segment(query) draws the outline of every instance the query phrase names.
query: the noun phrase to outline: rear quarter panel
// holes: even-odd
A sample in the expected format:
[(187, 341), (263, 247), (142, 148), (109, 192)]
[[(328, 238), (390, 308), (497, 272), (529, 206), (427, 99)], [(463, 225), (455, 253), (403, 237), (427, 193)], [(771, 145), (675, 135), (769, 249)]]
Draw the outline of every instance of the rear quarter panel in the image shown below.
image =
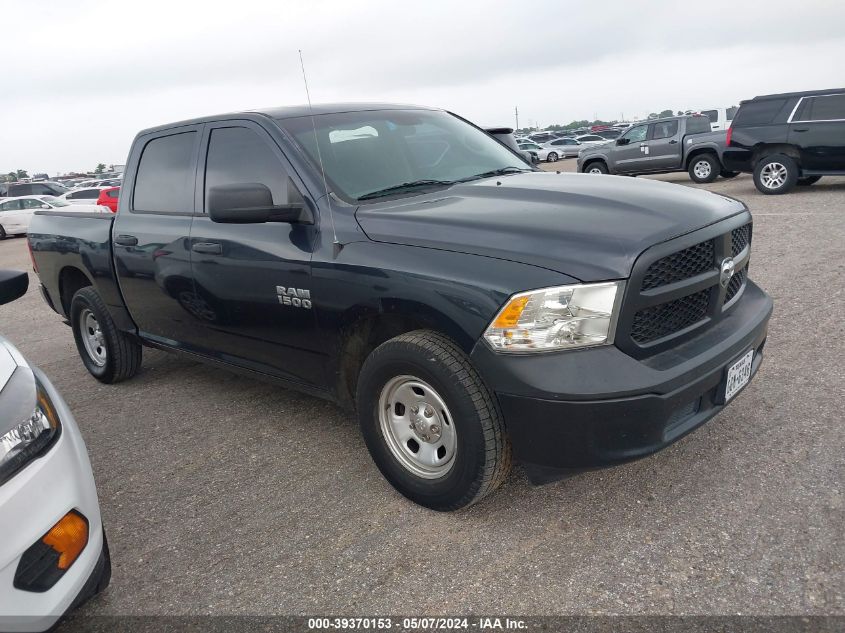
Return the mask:
[(76, 269), (85, 275), (109, 307), (123, 310), (123, 302), (116, 283), (111, 254), (111, 227), (114, 216), (109, 213), (54, 212), (44, 211), (34, 214), (29, 231), (28, 238), (40, 280), (54, 302), (55, 307), (63, 316), (67, 316), (61, 301), (60, 279), (63, 271), (68, 268)]

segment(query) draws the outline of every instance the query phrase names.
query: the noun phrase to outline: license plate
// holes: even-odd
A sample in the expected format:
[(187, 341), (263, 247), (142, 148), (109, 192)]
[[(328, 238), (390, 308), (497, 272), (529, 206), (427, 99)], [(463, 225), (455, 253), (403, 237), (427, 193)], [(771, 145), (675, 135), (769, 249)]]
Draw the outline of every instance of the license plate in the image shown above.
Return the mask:
[(728, 368), (725, 395), (725, 401), (726, 403), (743, 387), (748, 383), (751, 375), (754, 350), (752, 349), (747, 352), (741, 359)]

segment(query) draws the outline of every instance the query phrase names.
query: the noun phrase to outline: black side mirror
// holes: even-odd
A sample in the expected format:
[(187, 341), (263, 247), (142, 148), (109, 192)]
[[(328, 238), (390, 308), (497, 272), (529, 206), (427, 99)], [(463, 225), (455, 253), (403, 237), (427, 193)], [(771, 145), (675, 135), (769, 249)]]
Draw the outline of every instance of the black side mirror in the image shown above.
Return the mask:
[(12, 302), (25, 294), (28, 288), (28, 275), (26, 272), (13, 270), (0, 270), (0, 305)]
[(616, 140), (616, 144), (620, 146), (622, 145), (626, 145), (630, 143), (630, 138), (620, 138)]
[(313, 215), (305, 203), (274, 205), (271, 191), (266, 185), (259, 183), (239, 183), (209, 188), (207, 204), (209, 215), (213, 222), (244, 224), (273, 222), (313, 224)]

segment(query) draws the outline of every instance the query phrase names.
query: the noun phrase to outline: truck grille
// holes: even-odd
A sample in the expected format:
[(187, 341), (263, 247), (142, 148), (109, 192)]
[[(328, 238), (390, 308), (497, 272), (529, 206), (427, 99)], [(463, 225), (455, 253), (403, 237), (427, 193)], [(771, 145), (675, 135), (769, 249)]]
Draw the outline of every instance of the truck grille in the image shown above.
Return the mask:
[(693, 325), (706, 317), (710, 293), (708, 289), (671, 301), (639, 311), (635, 315), (631, 330), (631, 338), (636, 342), (642, 344), (658, 339)]
[[(658, 245), (644, 252), (635, 264), (617, 327), (616, 345), (636, 357), (642, 357), (659, 351), (677, 343), (679, 338), (692, 335), (707, 324), (721, 318), (723, 312), (732, 309), (730, 302), (739, 295), (746, 283), (752, 227), (746, 219), (737, 218)], [(731, 256), (735, 263), (735, 273), (724, 289), (719, 283), (721, 262)]]
[(674, 253), (655, 262), (648, 268), (643, 279), (642, 286), (643, 290), (651, 289), (686, 279), (702, 273), (715, 266), (714, 244), (712, 239)]

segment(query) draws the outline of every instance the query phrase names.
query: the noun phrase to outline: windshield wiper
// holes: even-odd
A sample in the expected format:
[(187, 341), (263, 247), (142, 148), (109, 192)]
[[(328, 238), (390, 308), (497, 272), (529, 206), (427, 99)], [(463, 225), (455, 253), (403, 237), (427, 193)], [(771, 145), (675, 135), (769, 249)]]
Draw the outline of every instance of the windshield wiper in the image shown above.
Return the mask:
[(485, 172), (461, 179), (459, 182), (465, 182), (490, 177), (519, 173), (530, 172), (535, 170), (522, 168), (512, 166), (505, 167)]
[(451, 181), (430, 179), (423, 179), (399, 184), (363, 194), (356, 199), (361, 200), (366, 200), (385, 196), (394, 193), (398, 193), (407, 190), (411, 190), (422, 187), (433, 186), (447, 186), (455, 184), (455, 181)]

